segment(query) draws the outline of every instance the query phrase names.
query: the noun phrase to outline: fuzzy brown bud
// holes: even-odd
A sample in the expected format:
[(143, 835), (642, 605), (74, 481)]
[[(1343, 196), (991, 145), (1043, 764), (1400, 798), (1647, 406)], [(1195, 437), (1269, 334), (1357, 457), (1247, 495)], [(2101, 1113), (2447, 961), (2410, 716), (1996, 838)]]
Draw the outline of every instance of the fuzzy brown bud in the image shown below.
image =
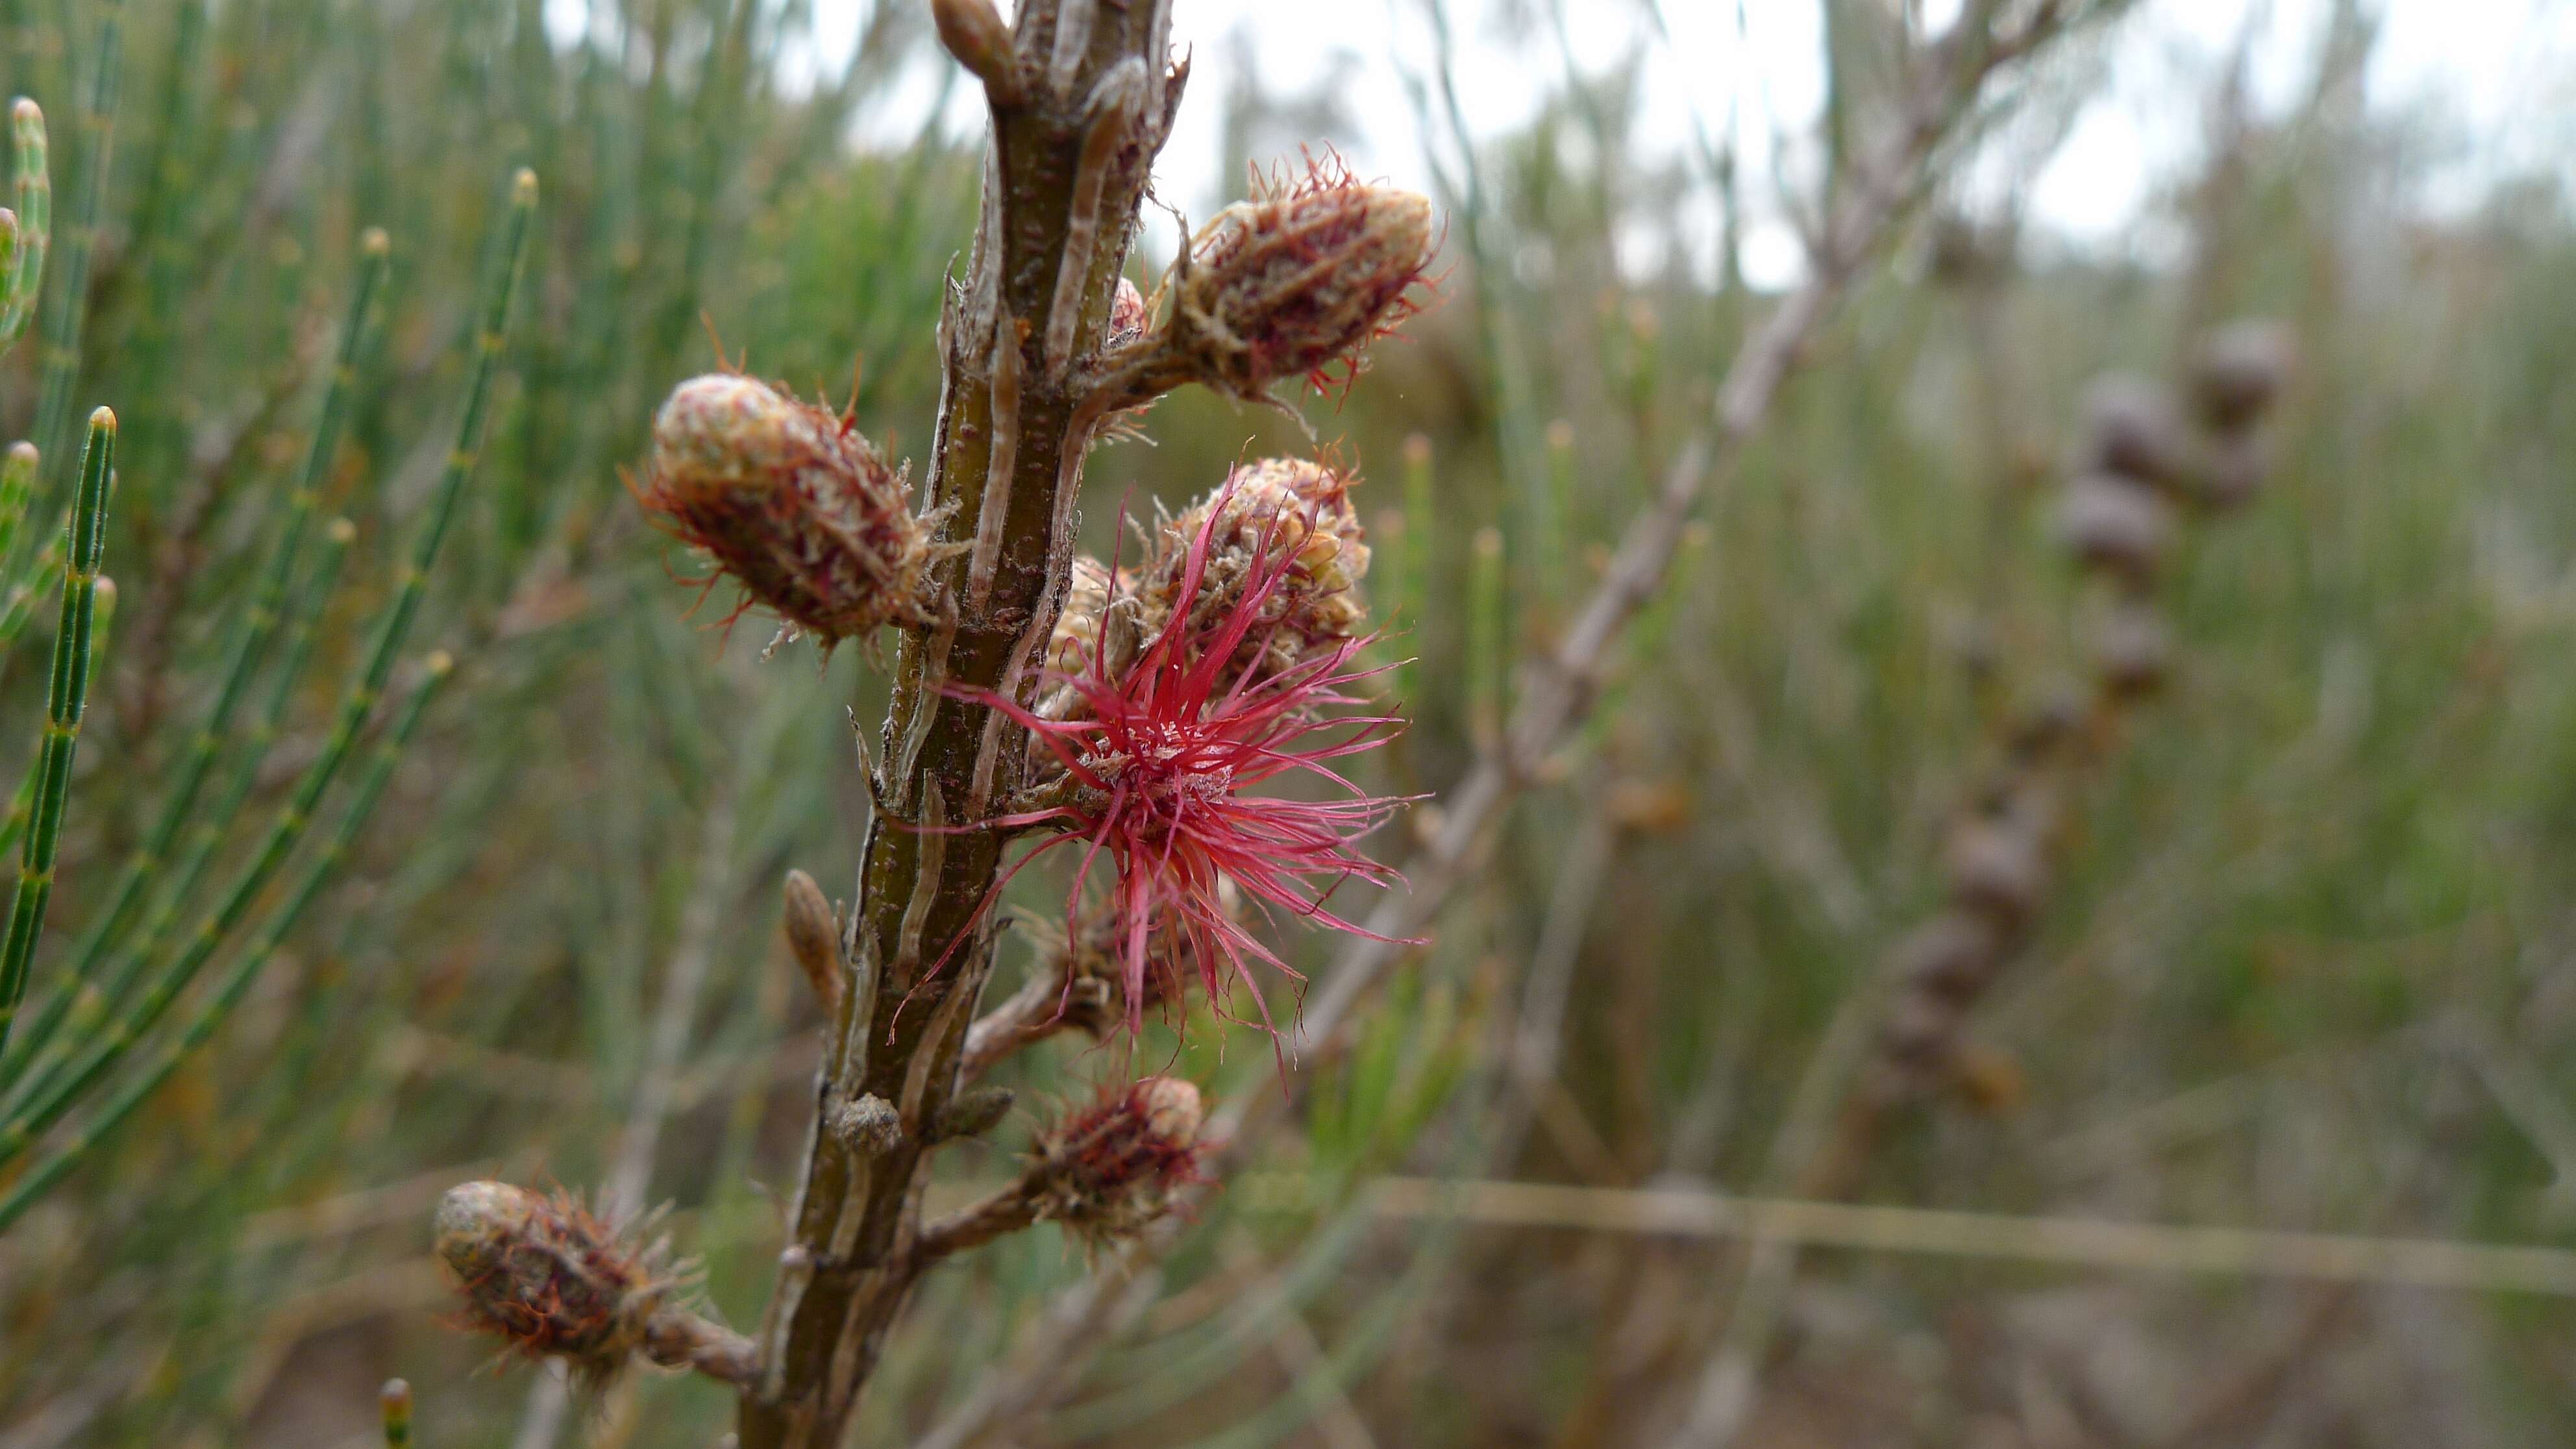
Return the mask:
[(1281, 379), (1304, 375), (1321, 387), (1331, 384), (1336, 365), (1356, 369), (1361, 348), (1413, 308), (1406, 295), (1421, 278), (1433, 246), (1430, 202), (1418, 193), (1356, 181), (1337, 160), (1311, 161), (1294, 183), (1279, 178), (1217, 214), (1191, 239), (1164, 344), (1188, 376), (1239, 397), (1255, 398)]
[(2006, 926), (2020, 924), (2035, 910), (2048, 879), (2036, 833), (2018, 820), (1981, 818), (1967, 821), (1954, 831), (1946, 851), (1945, 867), (1953, 900)]
[(2287, 329), (2278, 323), (2257, 320), (2235, 323), (2216, 331), (2203, 343), (2193, 369), (2192, 392), (2195, 407), (2209, 426), (2223, 432), (2245, 428), (2267, 409), (2287, 382), (2295, 361), (2295, 346)]
[(929, 617), (929, 529), (910, 510), (904, 481), (842, 415), (797, 400), (746, 376), (715, 374), (694, 378), (675, 389), (656, 416), (652, 461), (638, 500), (676, 536), (707, 553), (746, 593), (789, 625), (830, 645), (890, 623)]
[(2177, 486), (2190, 472), (2190, 439), (2188, 430), (2170, 395), (2159, 385), (2133, 376), (2115, 375), (2097, 382), (2087, 396), (2087, 465), (2152, 485)]
[(497, 1181), (476, 1181), (453, 1188), (443, 1197), (435, 1218), (436, 1251), (462, 1288), (465, 1325), (503, 1339), (511, 1352), (530, 1359), (560, 1357), (577, 1376), (595, 1383), (613, 1375), (645, 1344), (648, 1329), (675, 1289), (661, 1248), (631, 1243), (569, 1194), (544, 1195)]
[(2170, 666), (2173, 646), (2170, 630), (2160, 614), (2143, 600), (2126, 600), (2115, 606), (2099, 621), (2093, 647), (2096, 670), (2105, 689), (2115, 697), (2128, 698), (2153, 692), (2163, 684)]
[(1955, 1003), (1971, 1002), (1984, 988), (2001, 960), (2003, 943), (1992, 924), (1979, 915), (1956, 910), (1939, 913), (1911, 932), (1895, 950), (1895, 973), (1908, 989)]
[(1162, 1216), (1177, 1203), (1179, 1191), (1198, 1180), (1199, 1132), (1203, 1122), (1203, 1102), (1195, 1086), (1177, 1078), (1155, 1077), (1112, 1090), (1094, 1106), (1067, 1119), (1038, 1140), (1032, 1177), (1038, 1192), (1037, 1217), (1058, 1222), (1096, 1244), (1128, 1236)]
[(1214, 515), (1204, 571), (1184, 630), (1200, 630), (1230, 616), (1265, 547), (1292, 555), (1290, 571), (1262, 605), (1261, 623), (1246, 636), (1237, 667), (1281, 670), (1366, 630), (1367, 606), (1359, 588), (1372, 558), (1360, 519), (1348, 496), (1352, 477), (1323, 463), (1274, 457), (1237, 467), (1223, 486), (1159, 529), (1152, 555), (1134, 587), (1149, 636), (1168, 626), (1173, 602), (1180, 594), (1192, 546)]
[(2023, 766), (2038, 763), (2071, 738), (2084, 722), (2085, 698), (2081, 684), (2071, 677), (2056, 676), (2043, 683), (2020, 708), (2009, 731), (2006, 744), (2013, 758)]
[(1946, 1059), (1964, 1023), (1964, 1014), (1956, 1003), (1928, 996), (1907, 995), (1892, 1005), (1880, 1028), (1881, 1049), (1897, 1065), (1914, 1073), (1928, 1073)]
[(2241, 506), (2261, 490), (2272, 468), (2271, 445), (2259, 431), (2245, 429), (2221, 434), (2209, 445), (2205, 465), (2202, 498), (2211, 508), (2226, 509)]
[(2148, 489), (2119, 475), (2087, 472), (2070, 483), (2059, 516), (2060, 536), (2081, 563), (2139, 584), (2150, 580), (2164, 557), (2173, 532), (2170, 506)]

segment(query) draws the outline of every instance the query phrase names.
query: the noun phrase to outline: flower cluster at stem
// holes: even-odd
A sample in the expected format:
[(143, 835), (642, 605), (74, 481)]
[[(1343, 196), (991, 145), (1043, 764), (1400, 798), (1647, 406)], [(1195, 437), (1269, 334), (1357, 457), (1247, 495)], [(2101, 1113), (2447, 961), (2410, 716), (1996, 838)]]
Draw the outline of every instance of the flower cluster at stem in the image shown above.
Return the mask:
[[(1378, 672), (1356, 662), (1368, 642), (1355, 589), (1368, 559), (1342, 476), (1319, 466), (1274, 461), (1237, 469), (1211, 496), (1162, 528), (1153, 559), (1130, 580), (1102, 571), (1092, 577), (1103, 621), (1132, 606), (1152, 621), (1131, 657), (1104, 642), (1111, 629), (1081, 623), (1058, 634), (1043, 710), (986, 692), (972, 694), (1028, 727), (1055, 771), (1047, 804), (993, 822), (1009, 828), (1051, 827), (1059, 831), (1013, 868), (1062, 845), (1083, 845), (1065, 915), (1078, 922), (1106, 911), (1130, 1029), (1140, 1028), (1143, 1003), (1162, 994), (1148, 975), (1156, 965), (1186, 959), (1221, 1012), (1233, 984), (1249, 988), (1262, 1026), (1274, 1026), (1250, 967), (1256, 962), (1296, 974), (1254, 935), (1230, 898), (1362, 936), (1373, 934), (1328, 907), (1332, 891), (1349, 878), (1384, 886), (1400, 879), (1356, 848), (1402, 802), (1367, 794), (1335, 762), (1385, 743), (1401, 721), (1371, 710), (1363, 689)], [(1332, 788), (1340, 798), (1302, 800), (1264, 788), (1299, 780)], [(1105, 863), (1106, 903), (1088, 901), (1086, 888)]]

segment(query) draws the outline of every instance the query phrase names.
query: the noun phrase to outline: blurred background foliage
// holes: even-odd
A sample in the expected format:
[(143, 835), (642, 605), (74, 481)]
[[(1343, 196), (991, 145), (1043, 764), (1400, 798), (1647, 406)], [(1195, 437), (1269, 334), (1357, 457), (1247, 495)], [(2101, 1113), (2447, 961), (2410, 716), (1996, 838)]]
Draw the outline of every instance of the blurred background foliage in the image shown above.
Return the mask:
[[(2087, 380), (2114, 366), (2163, 372), (2210, 321), (2262, 313), (2291, 323), (2305, 360), (2278, 424), (2274, 485), (2245, 515), (2194, 536), (2167, 594), (2182, 652), (2172, 685), (2086, 787), (2038, 939), (1976, 1021), (1981, 1093), (1911, 1117), (1865, 1174), (1868, 1199), (1930, 1206), (2576, 1246), (2576, 923), (2565, 894), (2576, 850), (2576, 223), (2545, 178), (2438, 219), (2404, 205), (2425, 149), (2359, 99), (2373, 20), (2343, 5), (2286, 113), (2251, 115), (2219, 73), (2172, 102), (2206, 116), (2212, 164), (2150, 209), (2193, 241), (2177, 266), (2107, 261), (2019, 227), (2024, 182), (2099, 71), (2091, 38), (2030, 79), (2022, 106), (1860, 289), (1622, 647), (1609, 703), (1518, 809), (1492, 860), (1331, 1070), (1291, 1074), (1297, 1119), (1200, 1221), (1037, 1443), (1628, 1444), (1708, 1348), (1691, 1327), (1727, 1289), (1722, 1248), (1635, 1234), (1436, 1226), (1370, 1213), (1361, 1185), (1387, 1172), (1629, 1186), (1755, 1183), (1809, 1054), (1938, 890), (1939, 836), (2009, 702), (2074, 663), (2081, 588), (2050, 527)], [(304, 442), (367, 225), (391, 233), (393, 268), (324, 505), (359, 532), (258, 800), (275, 798), (327, 729), (329, 697), (443, 456), (484, 248), (520, 164), (547, 188), (481, 477), (415, 639), (460, 661), (347, 873), (209, 1048), (0, 1243), (0, 1445), (370, 1443), (377, 1381), (412, 1379), (424, 1445), (514, 1443), (528, 1377), (480, 1375), (424, 1248), (435, 1195), (468, 1176), (602, 1181), (645, 1070), (672, 1073), (648, 1195), (733, 1322), (758, 1316), (809, 1109), (814, 1019), (776, 935), (778, 879), (793, 864), (846, 894), (865, 802), (852, 742), (883, 710), (864, 650), (816, 663), (689, 602), (690, 562), (640, 522), (620, 483), (664, 391), (718, 359), (856, 404), (862, 426), (917, 454), (935, 418), (937, 288), (972, 230), (980, 143), (929, 122), (925, 12), (876, 3), (847, 67), (791, 92), (777, 78), (809, 21), (799, 0), (601, 0), (583, 45), (549, 39), (540, 0), (11, 0), (0, 12), (6, 79), (54, 114), (59, 197), (109, 157), (67, 123), (113, 21), (123, 74), (75, 397), (116, 405), (127, 429), (108, 568), (124, 587), (54, 895), (55, 949), (88, 917), (179, 753)], [(1450, 229), (1445, 295), (1349, 396), (1274, 415), (1185, 394), (1092, 462), (1085, 537), (1106, 554), (1120, 508), (1202, 492), (1235, 459), (1329, 443), (1359, 469), (1410, 730), (1377, 784), (1435, 791), (1457, 778), (1510, 699), (1513, 656), (1554, 637), (1769, 300), (1675, 221), (1669, 197), (1733, 184), (1722, 147), (1676, 163), (1637, 145), (1631, 76), (1569, 71), (1526, 129), (1459, 145), (1433, 54), (1415, 56)], [(2558, 1300), (1834, 1253), (1810, 1263), (1747, 1444), (2555, 1444), (2576, 1430), (2576, 1323)], [(902, 1443), (954, 1406), (1083, 1255), (1044, 1229), (930, 1278), (871, 1397), (865, 1442)], [(704, 1446), (730, 1422), (723, 1392), (658, 1377), (629, 1383), (562, 1434), (604, 1444)], [(1247, 62), (1195, 87), (1240, 162), (1333, 135), (1329, 94), (1270, 94)], [(1135, 1049), (1229, 1095), (1283, 1090), (1263, 1042), (1203, 1023)], [(1004, 1069), (1027, 1101), (1076, 1096), (1127, 1060), (1072, 1042)], [(1867, 5), (1833, 4), (1835, 113), (1884, 79)], [(26, 426), (42, 359), (27, 347), (0, 370), (0, 418)], [(961, 1183), (999, 1175), (1025, 1121), (956, 1156)], [(1535, 1025), (1557, 1044), (1544, 1081), (1508, 1071), (1505, 1049)], [(23, 650), (1, 685), (21, 707), (43, 692)], [(650, 1055), (664, 1014), (688, 1028), (676, 1064)]]

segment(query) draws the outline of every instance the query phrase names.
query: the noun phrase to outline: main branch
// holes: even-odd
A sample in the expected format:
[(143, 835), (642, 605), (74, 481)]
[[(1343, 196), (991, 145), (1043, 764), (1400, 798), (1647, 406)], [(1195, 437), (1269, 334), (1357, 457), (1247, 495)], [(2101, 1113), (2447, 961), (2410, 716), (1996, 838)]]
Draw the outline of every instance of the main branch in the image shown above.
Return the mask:
[[(938, 0), (943, 39), (984, 80), (992, 115), (981, 219), (967, 278), (950, 294), (941, 329), (944, 381), (927, 515), (939, 521), (934, 608), (900, 632), (861, 874), (845, 945), (848, 975), (819, 1077), (807, 1164), (760, 1346), (762, 1371), (740, 1400), (740, 1449), (829, 1449), (839, 1443), (911, 1284), (932, 1124), (954, 1093), (968, 1025), (990, 969), (995, 914), (984, 909), (1001, 864), (1001, 835), (973, 829), (1019, 786), (1026, 732), (965, 693), (985, 690), (1027, 701), (1063, 598), (1083, 456), (1101, 420), (1101, 404), (1082, 364), (1097, 351), (1144, 188), (1185, 77), (1167, 63), (1169, 1), (1023, 0), (1007, 39), (984, 0)], [(827, 1124), (889, 1115), (900, 1131), (836, 1132)]]

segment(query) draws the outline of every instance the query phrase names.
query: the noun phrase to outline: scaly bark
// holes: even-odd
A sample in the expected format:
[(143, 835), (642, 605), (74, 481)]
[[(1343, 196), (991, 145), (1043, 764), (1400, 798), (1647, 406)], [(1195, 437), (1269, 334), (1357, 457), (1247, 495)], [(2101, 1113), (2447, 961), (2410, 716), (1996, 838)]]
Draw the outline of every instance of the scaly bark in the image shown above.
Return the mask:
[[(890, 1326), (910, 1291), (932, 1123), (954, 1093), (968, 1025), (990, 970), (994, 915), (984, 910), (1006, 843), (999, 833), (957, 829), (992, 816), (1020, 785), (1026, 734), (1000, 713), (957, 696), (961, 689), (990, 689), (1029, 701), (1064, 592), (1083, 460), (1106, 401), (1090, 372), (1147, 181), (1185, 77), (1167, 64), (1169, 0), (1023, 0), (1006, 54), (960, 54), (985, 79), (992, 120), (981, 221), (966, 281), (950, 295), (941, 330), (944, 387), (928, 496), (944, 542), (961, 545), (938, 565), (937, 622), (900, 630), (857, 899), (845, 944), (849, 971), (820, 1075), (805, 1175), (760, 1345), (762, 1370), (740, 1399), (740, 1449), (827, 1449), (840, 1444)], [(824, 1129), (831, 1108), (872, 1096), (894, 1107), (901, 1138), (849, 1139)], [(973, 20), (976, 6), (942, 0), (943, 35), (958, 12)]]

